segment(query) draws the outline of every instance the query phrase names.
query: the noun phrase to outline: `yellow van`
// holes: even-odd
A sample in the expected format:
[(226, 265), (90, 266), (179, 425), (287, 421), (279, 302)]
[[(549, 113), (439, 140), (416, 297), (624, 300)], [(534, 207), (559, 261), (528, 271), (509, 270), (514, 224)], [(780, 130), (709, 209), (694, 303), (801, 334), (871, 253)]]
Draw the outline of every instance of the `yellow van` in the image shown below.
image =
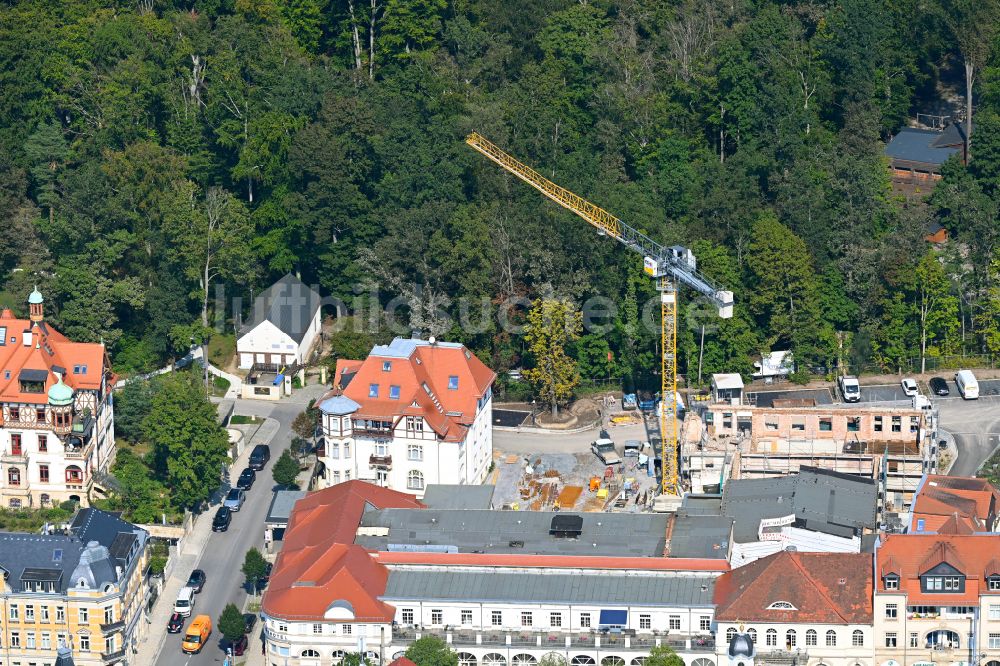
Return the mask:
[(198, 615), (192, 622), (185, 633), (181, 647), (183, 652), (189, 654), (195, 654), (200, 652), (209, 639), (212, 629), (212, 623), (211, 618), (207, 615)]

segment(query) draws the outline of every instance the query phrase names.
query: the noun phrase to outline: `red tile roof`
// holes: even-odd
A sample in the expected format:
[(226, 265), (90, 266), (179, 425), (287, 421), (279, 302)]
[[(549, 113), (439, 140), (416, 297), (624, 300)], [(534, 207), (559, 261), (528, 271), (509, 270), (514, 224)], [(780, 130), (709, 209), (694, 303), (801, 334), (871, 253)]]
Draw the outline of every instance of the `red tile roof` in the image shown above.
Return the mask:
[[(997, 568), (996, 553), (1000, 551), (1000, 535), (983, 534), (963, 535), (921, 534), (905, 534), (901, 535), (887, 535), (875, 555), (883, 575), (891, 571), (881, 564), (891, 559), (894, 564), (891, 572), (900, 575), (899, 590), (908, 594), (908, 603), (923, 605), (960, 605), (979, 604), (979, 594), (986, 591), (986, 576), (991, 575), (990, 571)], [(964, 593), (922, 593), (920, 587), (920, 575), (943, 562), (963, 573), (966, 577)], [(884, 578), (880, 577), (876, 584), (877, 591), (886, 592)]]
[(998, 507), (999, 492), (987, 480), (968, 477), (951, 477), (939, 475), (927, 475), (914, 500), (912, 512), (912, 525), (915, 530), (918, 520), (924, 520), (924, 532), (934, 532), (947, 522), (949, 517), (956, 516), (956, 520), (949, 525), (949, 529), (954, 529), (954, 522), (964, 522), (976, 532), (983, 532), (992, 530)]
[(385, 551), (372, 554), (379, 563), (390, 565), (443, 565), (462, 566), (546, 568), (649, 570), (666, 571), (696, 571), (723, 572), (731, 570), (729, 564), (725, 559), (703, 559), (632, 557), (603, 557), (518, 554), (439, 553), (423, 552), (390, 552)]
[[(365, 361), (337, 360), (332, 393), (345, 395), (361, 406), (354, 417), (391, 421), (407, 416), (422, 416), (439, 437), (446, 441), (462, 441), (477, 411), (478, 400), (486, 394), (497, 376), (463, 345), (397, 339), (388, 347), (376, 347)], [(390, 354), (386, 351), (411, 346), (413, 351), (406, 357)], [(399, 399), (390, 398), (390, 386), (399, 386)], [(371, 384), (379, 386), (378, 397), (369, 397)], [(449, 389), (449, 377), (457, 377), (458, 389)], [(388, 361), (390, 370), (382, 369)]]
[[(786, 623), (869, 624), (873, 621), (871, 555), (850, 553), (806, 553), (781, 551), (724, 574), (717, 579), (715, 586), (716, 619), (723, 621), (744, 621)], [(768, 609), (777, 602), (788, 602), (795, 610)]]
[(408, 494), (398, 492), (362, 481), (352, 480), (308, 495), (299, 500), (290, 514), (283, 547), (277, 558), (267, 591), (262, 601), (262, 608), (268, 615), (293, 620), (323, 619), (328, 608), (336, 601), (344, 601), (351, 605), (357, 622), (391, 621), (394, 613), (392, 607), (379, 601), (378, 597), (384, 593), (388, 572), (383, 565), (375, 561), (365, 549), (352, 543), (365, 508), (419, 508), (424, 506)]
[[(0, 329), (5, 329), (0, 350), (0, 402), (13, 402), (43, 404), (47, 402), (47, 390), (58, 381), (54, 373), (54, 368), (62, 368), (64, 373), (63, 381), (73, 389), (98, 390), (105, 373), (110, 367), (104, 346), (98, 343), (73, 342), (46, 323), (14, 318), (10, 310), (4, 310), (0, 315)], [(18, 376), (22, 370), (41, 370), (47, 373), (43, 393), (22, 393)], [(73, 373), (74, 366), (87, 366), (87, 373)], [(31, 332), (31, 342), (28, 346), (23, 343), (26, 330)]]
[(396, 659), (389, 664), (389, 666), (416, 666), (415, 663), (404, 656), (403, 656)]

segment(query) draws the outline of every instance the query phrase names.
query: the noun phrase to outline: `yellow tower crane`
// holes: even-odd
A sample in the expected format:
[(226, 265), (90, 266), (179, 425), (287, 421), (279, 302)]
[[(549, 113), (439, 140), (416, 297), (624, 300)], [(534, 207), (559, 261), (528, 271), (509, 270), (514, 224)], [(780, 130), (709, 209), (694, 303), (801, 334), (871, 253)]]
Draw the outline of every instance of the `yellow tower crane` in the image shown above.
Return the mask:
[(663, 246), (601, 208), (549, 180), (508, 154), (478, 133), (472, 133), (465, 139), (468, 145), (539, 191), (553, 201), (579, 216), (601, 232), (644, 256), (644, 271), (655, 279), (661, 302), (661, 396), (660, 423), (662, 450), (662, 489), (664, 493), (680, 495), (678, 472), (677, 375), (676, 358), (677, 328), (677, 284), (684, 284), (710, 300), (718, 309), (720, 318), (732, 317), (733, 293), (720, 288), (696, 270), (696, 259), (689, 249), (679, 246)]

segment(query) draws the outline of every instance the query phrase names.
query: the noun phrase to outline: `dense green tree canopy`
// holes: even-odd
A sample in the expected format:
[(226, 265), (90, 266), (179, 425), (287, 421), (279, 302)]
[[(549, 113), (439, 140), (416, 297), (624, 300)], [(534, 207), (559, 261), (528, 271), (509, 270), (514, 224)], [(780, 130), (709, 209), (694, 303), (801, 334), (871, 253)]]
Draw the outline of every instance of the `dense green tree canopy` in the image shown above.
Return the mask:
[[(754, 357), (771, 349), (793, 349), (801, 366), (816, 367), (847, 358), (867, 368), (901, 369), (933, 355), (997, 349), (996, 263), (1000, 239), (996, 202), (1000, 157), (1000, 65), (996, 26), (998, 0), (642, 1), (505, 0), (211, 0), (201, 3), (25, 0), (0, 6), (0, 223), (8, 232), (0, 248), (0, 303), (19, 309), (34, 283), (48, 296), (52, 321), (72, 338), (105, 342), (117, 366), (130, 372), (153, 369), (185, 351), (192, 325), (232, 331), (247, 315), (252, 296), (290, 270), (342, 303), (324, 309), (365, 324), (338, 339), (338, 356), (414, 329), (462, 341), (501, 371), (532, 364), (525, 341), (512, 327), (523, 323), (526, 301), (610, 299), (609, 329), (587, 330), (569, 351), (584, 379), (620, 379), (629, 388), (657, 386), (655, 291), (639, 270), (640, 260), (469, 150), (461, 140), (476, 129), (546, 175), (663, 242), (696, 247), (704, 270), (737, 293), (736, 317), (719, 323), (686, 291), (679, 329), (679, 368), (688, 377), (724, 370), (749, 373)], [(922, 112), (962, 116), (969, 83), (978, 123), (970, 165), (949, 164), (932, 198), (894, 193), (882, 153), (886, 140)], [(952, 247), (929, 254), (921, 235), (932, 220), (949, 229)], [(927, 287), (944, 295), (927, 311)], [(931, 282), (909, 279), (921, 265)], [(372, 310), (389, 304), (392, 317)]]

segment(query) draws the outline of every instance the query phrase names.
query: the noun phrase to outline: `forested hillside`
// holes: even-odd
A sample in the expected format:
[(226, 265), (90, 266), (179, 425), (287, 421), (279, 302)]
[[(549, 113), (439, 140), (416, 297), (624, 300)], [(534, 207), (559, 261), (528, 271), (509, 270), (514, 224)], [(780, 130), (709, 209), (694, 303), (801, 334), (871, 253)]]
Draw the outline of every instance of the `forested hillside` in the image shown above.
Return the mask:
[[(1000, 67), (995, 0), (591, 0), (177, 0), (25, 0), (0, 4), (0, 297), (18, 310), (36, 282), (47, 296), (49, 314), (70, 337), (107, 342), (121, 370), (152, 368), (187, 345), (191, 328), (215, 320), (215, 285), (245, 299), (290, 270), (354, 307), (377, 285), (382, 304), (400, 295), (425, 305), (411, 323), (428, 332), (467, 343), (500, 371), (522, 364), (523, 341), (502, 331), (494, 315), (510, 298), (557, 294), (580, 303), (601, 294), (618, 305), (607, 331), (586, 332), (572, 350), (584, 377), (645, 377), (656, 364), (655, 334), (635, 325), (653, 291), (636, 258), (468, 149), (462, 138), (475, 129), (551, 178), (666, 243), (693, 246), (703, 270), (736, 291), (736, 317), (718, 323), (697, 303), (684, 310), (682, 373), (696, 363), (701, 322), (706, 323), (704, 371), (748, 371), (753, 354), (792, 347), (802, 366), (831, 367), (840, 356), (857, 368), (909, 369), (926, 335), (927, 354), (1000, 353), (1000, 299), (997, 204), (1000, 169)], [(925, 203), (906, 203), (890, 189), (884, 143), (919, 112), (938, 109), (952, 96), (963, 109), (966, 64), (973, 68), (975, 121), (970, 164), (949, 163), (944, 180)], [(462, 299), (485, 305), (494, 317), (479, 327), (459, 325)], [(951, 231), (951, 241), (937, 250), (922, 239), (931, 220)]]

